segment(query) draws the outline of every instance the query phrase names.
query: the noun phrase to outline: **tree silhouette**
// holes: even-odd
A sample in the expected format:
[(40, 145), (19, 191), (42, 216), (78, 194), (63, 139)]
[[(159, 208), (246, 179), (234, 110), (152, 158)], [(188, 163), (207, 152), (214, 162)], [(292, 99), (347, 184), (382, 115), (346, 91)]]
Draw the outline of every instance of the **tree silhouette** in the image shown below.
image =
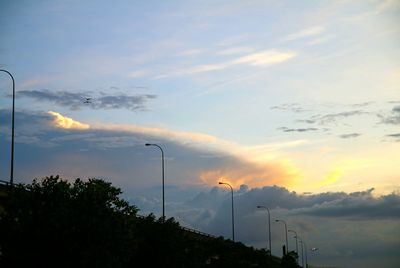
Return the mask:
[(121, 190), (102, 180), (92, 179), (85, 181), (78, 179), (71, 183), (56, 176), (51, 176), (40, 181), (36, 180), (27, 185), (18, 184), (13, 187), (0, 186), (0, 267), (178, 267), (295, 267), (295, 257), (288, 255), (281, 260), (268, 254), (263, 250), (256, 250), (239, 242), (207, 236), (183, 229), (173, 218), (164, 220), (151, 215), (144, 217), (137, 217), (138, 209), (120, 198)]

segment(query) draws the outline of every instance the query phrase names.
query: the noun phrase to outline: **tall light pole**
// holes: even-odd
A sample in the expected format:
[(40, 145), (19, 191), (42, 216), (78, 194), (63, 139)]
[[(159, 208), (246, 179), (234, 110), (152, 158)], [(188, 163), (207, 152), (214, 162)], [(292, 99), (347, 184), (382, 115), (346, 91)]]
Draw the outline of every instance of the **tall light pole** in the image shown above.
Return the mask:
[(271, 238), (271, 232), (270, 215), (270, 211), (268, 207), (264, 206), (257, 206), (257, 208), (261, 208), (267, 210), (268, 214), (268, 231), (269, 237), (268, 235), (269, 245), (269, 254), (272, 255)]
[(308, 264), (307, 251), (308, 251), (307, 246), (304, 240), (303, 243), (305, 247), (305, 260), (306, 268), (308, 268)]
[(163, 150), (160, 145), (147, 143), (146, 142), (145, 146), (153, 146), (157, 147), (161, 150), (162, 162), (162, 220), (164, 223), (165, 219), (165, 189), (164, 172), (164, 154)]
[(303, 246), (303, 242), (300, 238), (299, 240), (301, 241), (299, 241), (301, 245), (302, 259), (302, 267), (304, 268), (304, 259)]
[(296, 248), (297, 260), (298, 262), (298, 243), (297, 236), (297, 232), (293, 230), (288, 230), (288, 232), (292, 232), (296, 235), (294, 237), (296, 241)]
[(285, 228), (286, 242), (286, 255), (288, 252), (288, 237), (287, 232), (288, 234), (287, 227), (287, 223), (283, 220), (281, 220), (277, 219), (276, 222), (280, 222), (284, 223)]
[(231, 202), (232, 214), (231, 212), (232, 218), (232, 239), (235, 243), (235, 239), (234, 224), (234, 209), (233, 194), (233, 190), (232, 186), (228, 183), (223, 182), (219, 182), (220, 185), (225, 184), (223, 185), (228, 185), (230, 187), (231, 191)]
[(15, 82), (14, 78), (10, 72), (6, 70), (2, 69), (0, 69), (0, 72), (4, 72), (8, 74), (11, 77), (12, 81), (13, 92), (12, 109), (12, 126), (11, 145), (11, 158), (10, 163), (11, 161), (10, 174), (10, 185), (13, 186), (14, 168), (14, 122), (15, 104)]

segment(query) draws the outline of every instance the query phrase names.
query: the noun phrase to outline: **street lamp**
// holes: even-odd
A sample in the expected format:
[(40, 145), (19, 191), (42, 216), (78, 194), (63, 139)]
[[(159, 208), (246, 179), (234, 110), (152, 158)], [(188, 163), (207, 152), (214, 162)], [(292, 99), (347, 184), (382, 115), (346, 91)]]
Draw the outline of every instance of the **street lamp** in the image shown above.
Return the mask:
[(292, 232), (296, 235), (294, 237), (296, 241), (296, 247), (297, 261), (298, 259), (298, 245), (297, 236), (297, 232), (293, 230), (288, 230), (288, 232)]
[(161, 150), (162, 162), (162, 220), (164, 223), (165, 219), (165, 189), (164, 172), (164, 154), (163, 150), (160, 145), (147, 143), (146, 142), (145, 146), (153, 146), (157, 147)]
[(287, 231), (288, 233), (287, 229), (287, 225), (285, 221), (283, 220), (281, 220), (277, 219), (276, 222), (280, 222), (284, 223), (285, 227), (286, 242), (286, 253), (288, 253), (288, 240)]
[(307, 246), (305, 242), (306, 241), (304, 241), (300, 239), (300, 241), (302, 248), (302, 265), (304, 268), (304, 262), (303, 249), (303, 245), (304, 243), (305, 251), (304, 249), (305, 255), (305, 264), (306, 264), (305, 268), (308, 268), (308, 264), (307, 251)]
[(233, 190), (232, 186), (228, 183), (223, 182), (219, 182), (220, 185), (225, 184), (223, 185), (228, 185), (230, 187), (231, 191), (231, 202), (232, 206), (231, 204), (232, 212), (232, 239), (235, 243), (235, 239), (234, 224), (234, 209), (233, 194)]
[(257, 208), (259, 208), (267, 210), (268, 214), (268, 230), (269, 238), (268, 236), (269, 240), (269, 250), (270, 255), (272, 255), (271, 238), (271, 232), (270, 215), (270, 211), (268, 207), (264, 206), (257, 206)]
[(15, 104), (15, 82), (14, 78), (10, 72), (6, 70), (2, 69), (0, 69), (0, 72), (4, 72), (8, 74), (11, 77), (12, 81), (13, 92), (12, 111), (12, 126), (11, 145), (11, 158), (10, 163), (11, 161), (10, 174), (10, 185), (13, 186), (14, 168), (14, 122)]
[(307, 250), (308, 252), (307, 246), (304, 240), (303, 243), (305, 247), (305, 260), (306, 268), (308, 268), (308, 263)]
[(304, 268), (304, 259), (303, 246), (303, 242), (299, 237), (299, 241), (301, 245), (302, 259), (302, 267)]

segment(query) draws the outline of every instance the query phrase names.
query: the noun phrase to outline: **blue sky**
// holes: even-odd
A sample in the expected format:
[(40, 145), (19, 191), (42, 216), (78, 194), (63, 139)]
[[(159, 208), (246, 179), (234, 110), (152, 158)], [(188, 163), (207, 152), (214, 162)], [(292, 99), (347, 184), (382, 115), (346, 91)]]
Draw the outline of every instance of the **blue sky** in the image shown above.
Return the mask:
[[(201, 208), (190, 201), (198, 195), (211, 195), (219, 180), (230, 182), (244, 201), (258, 203), (250, 191), (275, 186), (297, 192), (295, 198), (314, 198), (301, 193), (310, 192), (317, 197), (326, 193), (342, 193), (326, 202), (334, 207), (343, 208), (346, 199), (356, 197), (360, 204), (352, 212), (399, 198), (400, 161), (398, 155), (400, 148), (400, 2), (395, 0), (373, 1), (120, 1), (112, 5), (107, 1), (5, 1), (0, 2), (0, 68), (11, 71), (17, 82), (16, 179), (22, 182), (52, 174), (60, 174), (67, 179), (93, 176), (106, 178), (124, 189), (126, 195), (146, 213), (159, 213), (159, 152), (143, 146), (146, 142), (160, 143), (166, 152), (168, 215), (174, 216), (187, 225), (217, 234), (230, 235), (218, 224), (226, 196), (224, 190), (214, 197), (218, 205)], [(281, 208), (277, 204), (275, 212), (290, 221), (295, 213), (302, 221), (294, 223), (311, 241), (317, 243), (330, 225), (321, 220), (335, 209), (325, 208), (326, 213), (308, 215), (307, 209), (319, 210), (320, 203), (311, 202), (306, 206)], [(379, 226), (380, 248), (391, 248), (400, 242), (386, 235), (400, 226), (397, 218), (378, 213), (378, 218), (373, 215), (353, 218), (346, 214), (328, 219), (347, 224), (352, 232), (359, 226)], [(3, 72), (0, 76), (0, 112), (1, 178), (7, 178), (9, 136), (10, 80)], [(315, 256), (318, 263), (348, 267), (367, 267), (362, 258), (368, 250), (357, 252), (353, 248), (367, 243), (359, 232), (351, 249), (342, 250), (325, 249)], [(387, 267), (396, 267), (400, 260), (393, 255), (386, 256), (382, 253), (375, 262), (387, 261)], [(338, 240), (331, 247), (338, 246), (349, 234), (335, 230), (325, 234)], [(261, 235), (241, 236), (244, 243), (262, 246)], [(251, 221), (242, 220), (248, 225), (263, 218), (258, 212), (252, 210)], [(199, 208), (205, 220), (193, 221)], [(400, 204), (394, 202), (393, 214)], [(85, 98), (91, 98), (91, 103), (84, 103)], [(311, 224), (318, 221), (322, 227)]]

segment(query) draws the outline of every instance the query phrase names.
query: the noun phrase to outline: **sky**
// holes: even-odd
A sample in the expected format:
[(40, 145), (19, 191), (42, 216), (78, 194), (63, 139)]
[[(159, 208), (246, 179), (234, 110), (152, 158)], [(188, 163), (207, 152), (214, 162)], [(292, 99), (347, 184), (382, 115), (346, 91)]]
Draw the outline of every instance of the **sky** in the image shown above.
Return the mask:
[[(400, 261), (397, 251), (400, 247), (400, 30), (400, 4), (399, 0), (285, 1), (119, 1), (111, 5), (108, 1), (21, 1), (1, 0), (0, 5), (0, 68), (12, 72), (16, 82), (15, 182), (27, 182), (57, 173), (66, 179), (97, 177), (109, 180), (124, 191), (124, 196), (144, 214), (161, 212), (161, 152), (155, 147), (144, 147), (145, 143), (158, 143), (165, 152), (166, 214), (177, 219), (182, 225), (230, 238), (230, 193), (228, 188), (218, 186), (219, 181), (229, 182), (234, 187), (237, 241), (260, 248), (266, 246), (266, 213), (257, 209), (257, 204), (270, 207), (272, 219), (284, 219), (310, 247), (318, 247), (318, 251), (308, 251), (309, 262), (321, 266), (348, 267), (399, 267)], [(0, 73), (0, 179), (8, 180), (10, 157), (11, 79), (4, 73)], [(282, 223), (272, 221), (272, 252), (279, 257), (284, 239)], [(293, 249), (294, 241), (291, 237), (288, 248)]]

